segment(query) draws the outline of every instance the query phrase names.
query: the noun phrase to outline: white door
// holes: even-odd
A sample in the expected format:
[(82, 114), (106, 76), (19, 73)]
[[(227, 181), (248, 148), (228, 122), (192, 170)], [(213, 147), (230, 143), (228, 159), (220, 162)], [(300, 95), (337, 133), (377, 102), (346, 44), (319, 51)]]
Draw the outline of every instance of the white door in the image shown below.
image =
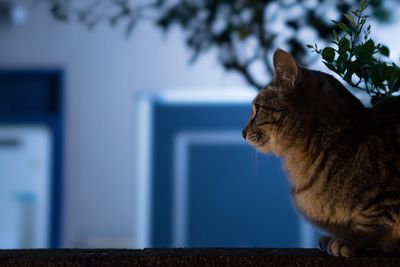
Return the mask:
[(49, 246), (50, 217), (50, 204), (51, 168), (51, 134), (47, 128), (40, 126), (0, 126), (0, 212), (1, 216), (0, 221), (0, 249), (23, 248), (43, 248)]

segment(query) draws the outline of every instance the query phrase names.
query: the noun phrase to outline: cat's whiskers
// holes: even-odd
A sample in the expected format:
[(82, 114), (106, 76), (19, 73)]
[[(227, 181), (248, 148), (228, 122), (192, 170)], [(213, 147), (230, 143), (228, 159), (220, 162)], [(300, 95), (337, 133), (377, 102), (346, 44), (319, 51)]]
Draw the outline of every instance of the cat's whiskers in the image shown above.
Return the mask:
[(255, 175), (258, 176), (258, 154), (257, 150), (254, 150), (254, 153), (252, 158), (253, 158), (252, 170)]

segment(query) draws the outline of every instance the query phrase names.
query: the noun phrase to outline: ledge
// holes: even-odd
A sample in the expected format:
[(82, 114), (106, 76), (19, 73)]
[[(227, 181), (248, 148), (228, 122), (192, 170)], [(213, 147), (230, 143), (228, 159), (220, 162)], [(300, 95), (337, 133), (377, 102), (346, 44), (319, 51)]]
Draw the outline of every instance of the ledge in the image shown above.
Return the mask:
[(45, 249), (33, 250), (0, 250), (0, 266), (4, 267), (13, 266), (72, 266), (76, 267), (85, 266), (105, 266), (109, 267), (118, 266), (226, 266), (244, 266), (343, 266), (400, 266), (400, 255), (366, 255), (358, 257), (348, 258), (343, 258), (333, 257), (315, 249), (261, 249), (245, 248), (241, 249), (206, 248), (202, 249), (149, 249), (139, 250), (117, 249), (92, 249), (94, 250), (72, 249), (46, 250)]

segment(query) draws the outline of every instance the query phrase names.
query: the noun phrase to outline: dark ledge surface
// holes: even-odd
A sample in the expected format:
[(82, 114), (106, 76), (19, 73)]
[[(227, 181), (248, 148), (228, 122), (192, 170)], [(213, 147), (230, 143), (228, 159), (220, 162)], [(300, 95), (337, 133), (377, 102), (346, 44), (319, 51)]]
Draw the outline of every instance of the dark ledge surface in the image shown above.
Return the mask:
[(269, 249), (247, 248), (206, 248), (202, 249), (147, 249), (141, 250), (119, 249), (71, 249), (47, 250), (43, 249), (33, 250), (0, 250), (0, 267), (15, 266), (72, 266), (76, 267), (85, 266), (153, 266), (243, 266), (345, 266), (400, 266), (400, 255), (382, 255), (370, 253), (362, 256), (349, 258), (333, 257), (315, 249)]

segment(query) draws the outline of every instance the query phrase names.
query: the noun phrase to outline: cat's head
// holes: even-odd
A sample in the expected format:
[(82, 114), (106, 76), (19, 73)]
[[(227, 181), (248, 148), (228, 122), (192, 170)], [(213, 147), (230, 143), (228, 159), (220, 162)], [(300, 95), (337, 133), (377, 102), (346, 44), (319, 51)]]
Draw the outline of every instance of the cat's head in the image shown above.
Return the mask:
[(243, 136), (249, 144), (253, 146), (259, 151), (265, 153), (272, 152), (279, 155), (281, 154), (279, 143), (280, 143), (279, 136), (281, 129), (285, 123), (287, 118), (293, 110), (293, 101), (296, 97), (295, 90), (296, 92), (301, 76), (301, 69), (296, 61), (291, 55), (280, 49), (277, 49), (274, 54), (273, 61), (275, 70), (275, 74), (273, 79), (266, 87), (261, 90), (252, 103), (252, 110), (248, 121), (243, 131)]

